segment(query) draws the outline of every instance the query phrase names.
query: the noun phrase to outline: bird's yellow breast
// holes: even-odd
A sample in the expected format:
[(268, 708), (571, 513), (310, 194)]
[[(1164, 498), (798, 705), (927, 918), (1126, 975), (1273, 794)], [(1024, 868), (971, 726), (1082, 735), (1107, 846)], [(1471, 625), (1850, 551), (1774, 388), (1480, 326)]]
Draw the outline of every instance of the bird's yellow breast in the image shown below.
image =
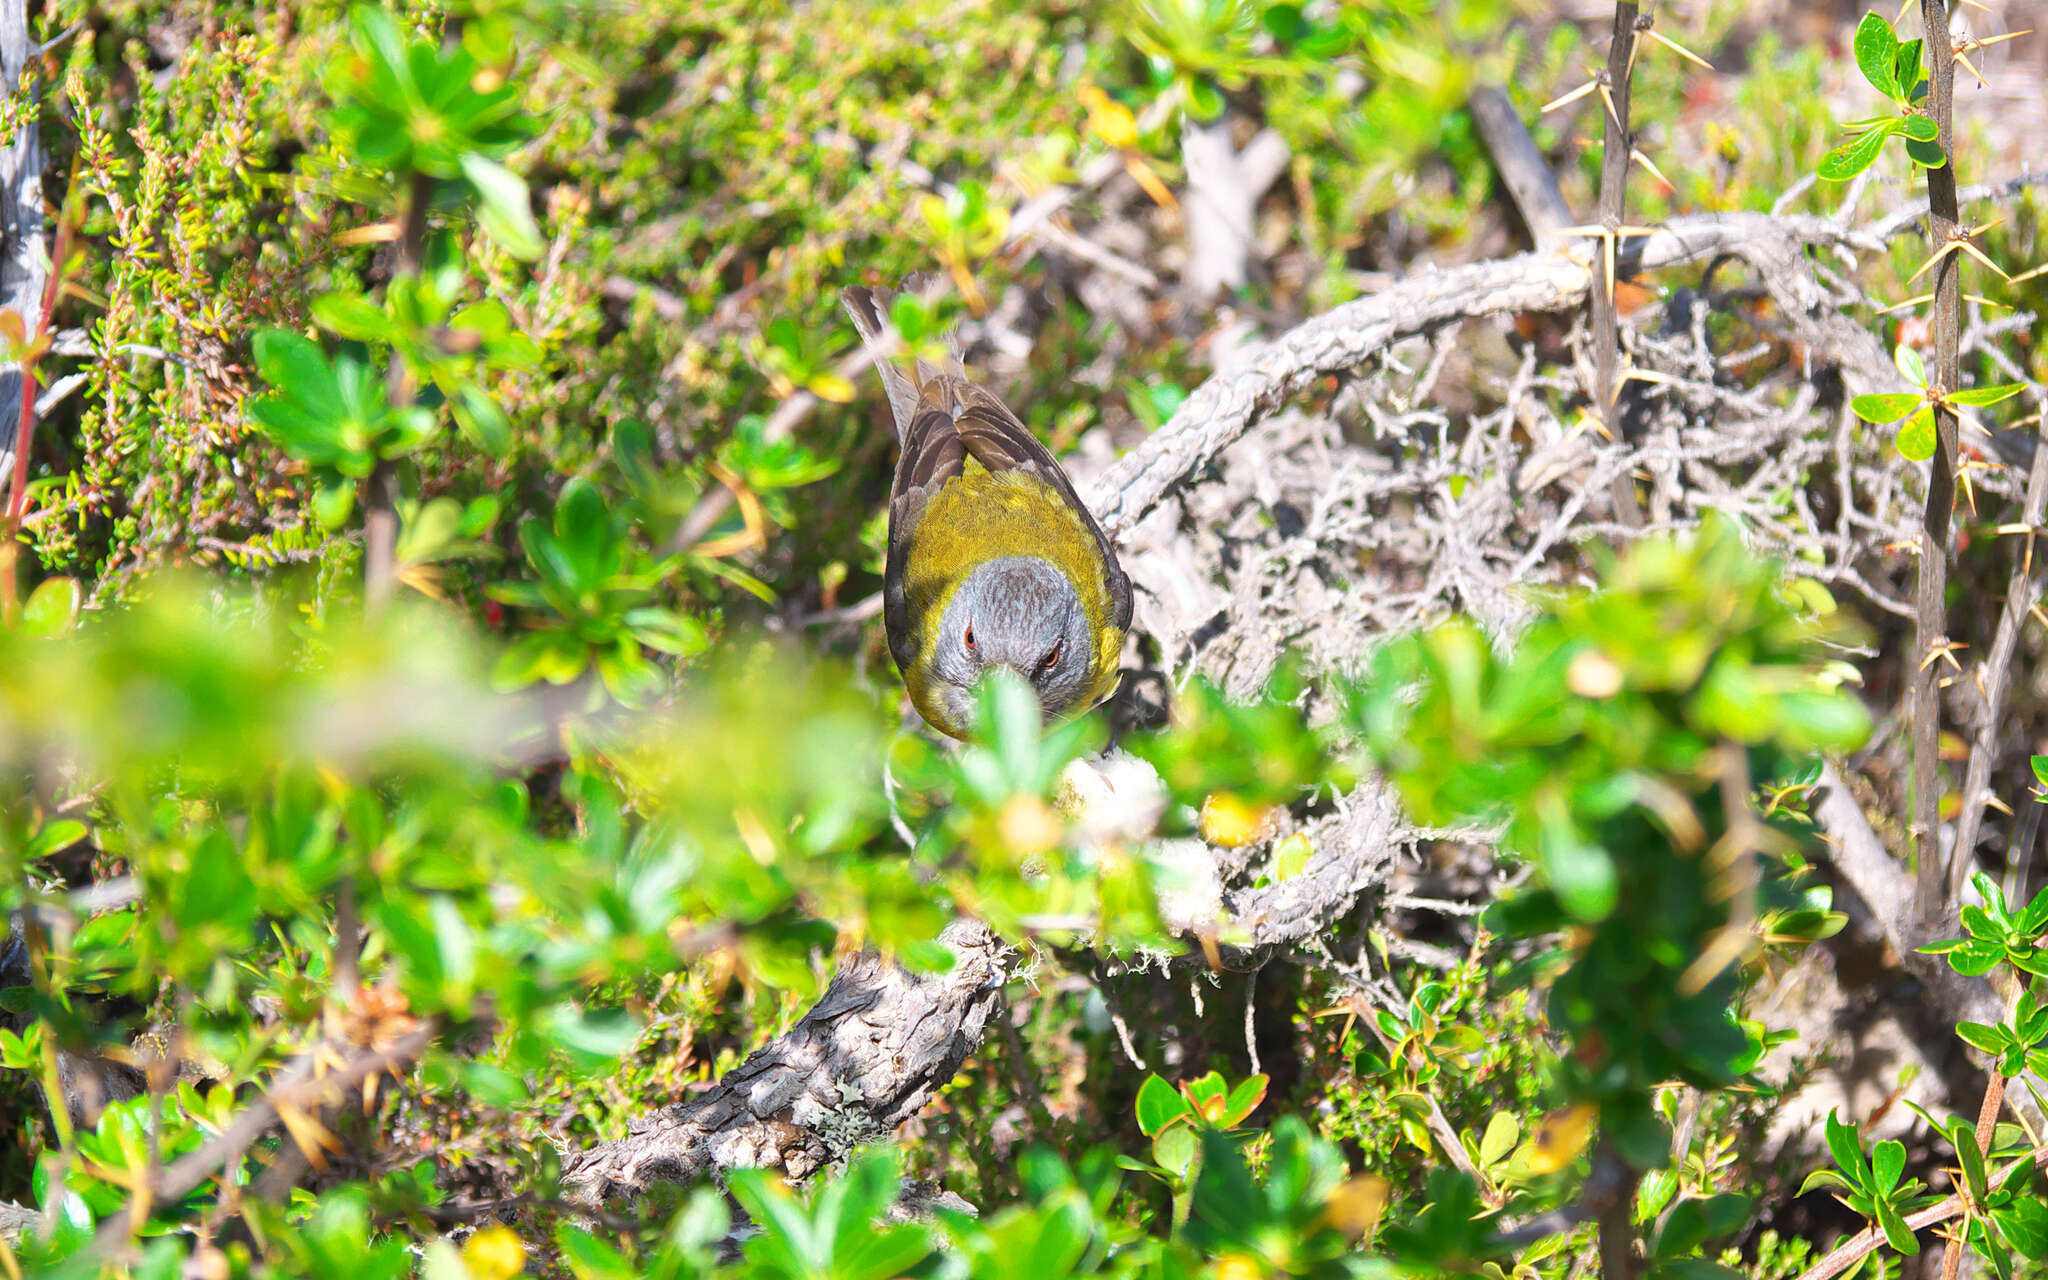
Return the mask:
[(907, 540), (904, 569), (905, 605), (912, 632), (918, 637), (918, 668), (928, 666), (941, 619), (955, 589), (973, 569), (986, 561), (1009, 556), (1037, 556), (1054, 565), (1073, 585), (1097, 642), (1092, 669), (1095, 678), (1084, 700), (1090, 705), (1104, 695), (1116, 671), (1124, 636), (1110, 622), (1110, 603), (1100, 549), (1091, 531), (1062, 495), (1042, 480), (1020, 471), (989, 472), (970, 456), (961, 475), (946, 482), (926, 503)]

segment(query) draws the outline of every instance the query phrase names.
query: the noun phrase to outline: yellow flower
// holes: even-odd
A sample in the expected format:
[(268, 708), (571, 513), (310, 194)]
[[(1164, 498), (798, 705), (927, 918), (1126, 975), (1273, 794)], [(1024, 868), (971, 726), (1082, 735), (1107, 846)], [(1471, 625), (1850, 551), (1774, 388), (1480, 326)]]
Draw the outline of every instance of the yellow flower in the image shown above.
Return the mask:
[(509, 1280), (523, 1271), (525, 1259), (524, 1246), (515, 1232), (501, 1224), (495, 1224), (478, 1229), (462, 1247), (462, 1260), (472, 1280)]
[(1210, 795), (1204, 802), (1199, 819), (1200, 832), (1205, 840), (1224, 847), (1235, 848), (1251, 842), (1265, 824), (1267, 814), (1231, 792), (1219, 792)]

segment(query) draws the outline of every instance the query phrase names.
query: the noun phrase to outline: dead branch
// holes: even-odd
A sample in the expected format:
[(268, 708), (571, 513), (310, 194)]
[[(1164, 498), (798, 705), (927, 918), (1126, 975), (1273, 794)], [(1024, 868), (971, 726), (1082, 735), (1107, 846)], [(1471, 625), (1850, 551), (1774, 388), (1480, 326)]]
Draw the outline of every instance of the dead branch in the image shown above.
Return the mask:
[(960, 921), (948, 927), (942, 938), (957, 960), (945, 974), (916, 975), (870, 950), (843, 963), (824, 996), (787, 1034), (765, 1046), (704, 1093), (633, 1124), (628, 1137), (576, 1152), (565, 1162), (564, 1192), (577, 1203), (597, 1205), (638, 1194), (657, 1182), (686, 1182), (743, 1167), (772, 1167), (797, 1180), (883, 1136), (917, 1113), (980, 1043), (989, 1019), (1000, 1006), (1012, 951), (979, 922)]
[(1979, 671), (1983, 701), (1962, 788), (1947, 892), (1950, 900), (1958, 900), (1975, 862), (1974, 855), (1986, 803), (1990, 800), (1989, 780), (1999, 754), (2002, 707), (2022, 626), (2041, 594), (2044, 575), (2048, 577), (2048, 559), (2036, 563), (2034, 536), (2048, 510), (2048, 445), (2037, 439), (2020, 520), (2026, 531), (2017, 535), (2022, 546), (2015, 556), (1994, 641)]
[[(1946, 0), (1921, 0), (1931, 87), (1926, 108), (1937, 125), (1940, 148), (1951, 162), (1926, 171), (1931, 232), (1936, 249), (1930, 387), (1937, 392), (1934, 408), (1937, 445), (1930, 465), (1916, 576), (1914, 646), (1908, 662), (1912, 732), (1913, 818), (1918, 851), (1915, 909), (1928, 926), (1952, 914), (1941, 837), (1938, 745), (1942, 667), (1938, 652), (1947, 644), (1946, 586), (1959, 445), (1959, 420), (1956, 410), (1940, 397), (1959, 388), (1960, 293), (1961, 252), (1945, 252), (1960, 227), (1954, 156), (1953, 88), (1954, 70)], [(1955, 858), (1968, 856), (1958, 848)]]

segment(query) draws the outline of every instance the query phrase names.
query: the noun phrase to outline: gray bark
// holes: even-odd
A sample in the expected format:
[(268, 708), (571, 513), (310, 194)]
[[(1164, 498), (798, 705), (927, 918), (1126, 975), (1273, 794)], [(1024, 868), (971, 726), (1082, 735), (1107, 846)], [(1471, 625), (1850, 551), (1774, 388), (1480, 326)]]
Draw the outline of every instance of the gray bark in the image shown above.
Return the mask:
[(575, 1152), (564, 1165), (565, 1192), (576, 1202), (594, 1204), (637, 1194), (657, 1182), (684, 1182), (744, 1167), (776, 1168), (792, 1179), (802, 1178), (915, 1116), (937, 1089), (951, 1079), (980, 1041), (1008, 978), (1010, 949), (982, 924), (961, 920), (941, 936), (958, 961), (948, 973), (917, 976), (869, 950), (844, 963), (823, 997), (789, 1033), (759, 1050), (705, 1093), (635, 1123), (627, 1138)]

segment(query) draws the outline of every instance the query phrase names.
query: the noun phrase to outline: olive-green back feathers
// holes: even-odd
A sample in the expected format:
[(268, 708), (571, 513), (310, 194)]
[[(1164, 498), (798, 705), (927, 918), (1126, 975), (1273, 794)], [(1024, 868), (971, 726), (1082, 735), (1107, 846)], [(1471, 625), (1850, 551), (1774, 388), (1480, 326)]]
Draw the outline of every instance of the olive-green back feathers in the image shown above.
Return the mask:
[[(930, 598), (942, 575), (955, 581), (983, 560), (1012, 555), (1040, 555), (1052, 562), (1074, 582), (1092, 616), (1114, 630), (1117, 645), (1131, 618), (1131, 588), (1109, 541), (1056, 460), (997, 396), (957, 375), (916, 364), (908, 377), (887, 348), (887, 294), (856, 286), (844, 294), (845, 307), (872, 354), (887, 390), (902, 448), (892, 489), (883, 605), (891, 649), (900, 669), (909, 672), (925, 639), (915, 615), (932, 606), (944, 607), (943, 591)], [(945, 529), (921, 527), (942, 490), (947, 500), (936, 505)], [(1102, 659), (1113, 670), (1115, 654)], [(910, 595), (914, 579), (920, 596)]]

